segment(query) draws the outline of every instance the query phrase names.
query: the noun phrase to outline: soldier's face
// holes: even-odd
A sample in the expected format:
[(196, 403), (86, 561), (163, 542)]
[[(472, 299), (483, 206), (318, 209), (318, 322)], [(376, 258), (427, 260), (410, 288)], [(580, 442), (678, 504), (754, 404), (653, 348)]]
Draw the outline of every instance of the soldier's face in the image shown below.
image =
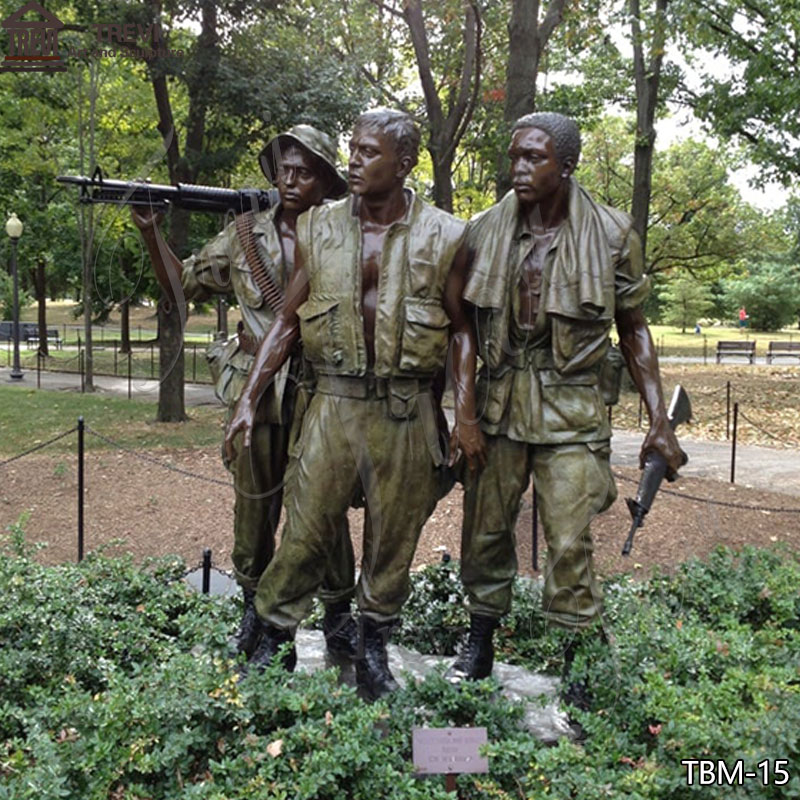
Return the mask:
[(376, 130), (367, 128), (355, 128), (349, 144), (348, 180), (350, 191), (355, 194), (377, 196), (388, 193), (404, 178), (407, 171), (397, 154), (395, 145), (391, 138)]
[(511, 163), (511, 181), (520, 203), (528, 206), (538, 204), (551, 198), (571, 172), (569, 163), (560, 164), (557, 158), (553, 140), (549, 134), (538, 128), (521, 128), (514, 132), (509, 152)]
[(284, 209), (300, 213), (322, 202), (327, 188), (328, 177), (320, 173), (312, 154), (297, 147), (292, 147), (283, 151), (277, 165), (276, 184)]

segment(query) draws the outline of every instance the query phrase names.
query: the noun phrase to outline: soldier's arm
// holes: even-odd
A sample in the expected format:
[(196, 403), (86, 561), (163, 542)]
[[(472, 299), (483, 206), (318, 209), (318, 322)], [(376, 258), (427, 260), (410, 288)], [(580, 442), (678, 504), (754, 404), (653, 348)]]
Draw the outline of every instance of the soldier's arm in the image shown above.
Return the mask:
[(450, 442), (451, 447), (450, 464), (454, 463), (459, 450), (463, 453), (471, 470), (486, 465), (486, 444), (477, 419), (475, 396), (475, 379), (477, 363), (477, 339), (467, 311), (467, 303), (463, 298), (469, 267), (469, 256), (466, 246), (462, 246), (456, 254), (445, 285), (444, 306), (450, 320), (452, 368), (452, 378), (455, 400), (455, 423)]
[(297, 310), (308, 297), (309, 292), (308, 279), (300, 251), (298, 249), (295, 253), (295, 262), (291, 278), (287, 288), (284, 306), (259, 347), (245, 386), (227, 428), (224, 444), (227, 457), (232, 460), (235, 455), (233, 440), (240, 431), (244, 433), (244, 446), (249, 448), (256, 409), (261, 395), (289, 356), (295, 343), (299, 337), (299, 320), (297, 316)]
[(182, 262), (175, 254), (163, 238), (159, 226), (163, 215), (159, 213), (142, 213), (131, 206), (131, 215), (134, 222), (141, 233), (147, 249), (158, 281), (162, 288), (173, 301), (182, 296), (181, 285), (181, 279), (183, 268)]
[(643, 467), (645, 454), (653, 449), (660, 452), (666, 460), (671, 473), (676, 473), (679, 467), (686, 463), (687, 457), (679, 445), (676, 436), (670, 426), (664, 401), (655, 349), (652, 338), (641, 308), (617, 310), (615, 319), (619, 336), (619, 345), (633, 381), (643, 400), (650, 422), (650, 427), (641, 449), (640, 462)]

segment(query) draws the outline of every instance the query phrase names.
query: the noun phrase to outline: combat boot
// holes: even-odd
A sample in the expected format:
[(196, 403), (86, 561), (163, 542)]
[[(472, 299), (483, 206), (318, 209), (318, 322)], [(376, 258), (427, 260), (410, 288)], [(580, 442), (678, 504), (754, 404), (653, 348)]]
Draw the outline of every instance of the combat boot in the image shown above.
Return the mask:
[(291, 642), (292, 646), (284, 655), (282, 659), (283, 667), (289, 672), (294, 671), (297, 661), (297, 654), (293, 643), (294, 637), (291, 631), (278, 628), (259, 619), (259, 637), (257, 645), (247, 663), (247, 669), (263, 670), (272, 663), (281, 646)]
[(469, 637), (466, 645), (457, 659), (445, 673), (445, 678), (452, 683), (459, 683), (464, 680), (477, 680), (485, 678), (491, 675), (494, 660), (493, 633), (500, 621), (496, 618), (479, 614), (471, 614)]
[(356, 658), (358, 649), (358, 627), (350, 612), (350, 603), (346, 601), (338, 603), (325, 605), (325, 614), (323, 620), (323, 631), (326, 643), (327, 654), (334, 663), (351, 661)]
[(585, 712), (590, 710), (592, 702), (592, 696), (587, 682), (579, 680), (570, 680), (572, 666), (581, 640), (579, 635), (570, 641), (565, 651), (561, 677), (561, 688), (559, 692), (559, 698), (563, 704), (568, 705)]
[(359, 620), (359, 650), (356, 662), (356, 679), (357, 687), (368, 700), (375, 700), (398, 689), (398, 685), (391, 673), (388, 663), (387, 645), (392, 623), (379, 622), (369, 617), (361, 616)]
[(236, 655), (244, 653), (249, 659), (256, 646), (260, 632), (260, 623), (254, 606), (255, 590), (243, 588), (244, 608), (239, 627), (230, 644)]

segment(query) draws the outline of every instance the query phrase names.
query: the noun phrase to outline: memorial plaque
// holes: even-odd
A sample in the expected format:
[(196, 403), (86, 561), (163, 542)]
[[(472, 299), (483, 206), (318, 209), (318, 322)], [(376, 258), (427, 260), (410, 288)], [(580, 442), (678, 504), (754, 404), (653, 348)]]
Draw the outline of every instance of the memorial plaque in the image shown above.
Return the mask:
[(413, 763), (418, 774), (488, 773), (488, 758), (479, 756), (479, 747), (487, 743), (487, 729), (482, 727), (472, 728), (414, 728), (412, 734)]

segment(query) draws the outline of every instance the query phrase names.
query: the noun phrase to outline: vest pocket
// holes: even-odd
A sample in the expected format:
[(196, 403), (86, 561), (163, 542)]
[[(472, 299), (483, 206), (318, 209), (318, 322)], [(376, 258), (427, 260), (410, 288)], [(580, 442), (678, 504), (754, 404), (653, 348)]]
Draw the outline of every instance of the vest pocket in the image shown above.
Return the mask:
[(597, 383), (597, 375), (594, 371), (563, 375), (554, 370), (542, 369), (539, 373), (542, 392), (542, 409), (544, 429), (550, 432), (572, 432), (579, 433), (592, 431), (601, 426), (604, 420), (604, 411)]
[(299, 318), (302, 343), (305, 356), (315, 365), (325, 364), (337, 366), (343, 361), (343, 349), (339, 331), (340, 325), (340, 298), (334, 297), (316, 296), (309, 299), (299, 307), (297, 313)]
[(405, 315), (399, 364), (401, 370), (416, 373), (431, 373), (444, 365), (447, 354), (450, 321), (439, 300), (434, 298), (405, 298)]

